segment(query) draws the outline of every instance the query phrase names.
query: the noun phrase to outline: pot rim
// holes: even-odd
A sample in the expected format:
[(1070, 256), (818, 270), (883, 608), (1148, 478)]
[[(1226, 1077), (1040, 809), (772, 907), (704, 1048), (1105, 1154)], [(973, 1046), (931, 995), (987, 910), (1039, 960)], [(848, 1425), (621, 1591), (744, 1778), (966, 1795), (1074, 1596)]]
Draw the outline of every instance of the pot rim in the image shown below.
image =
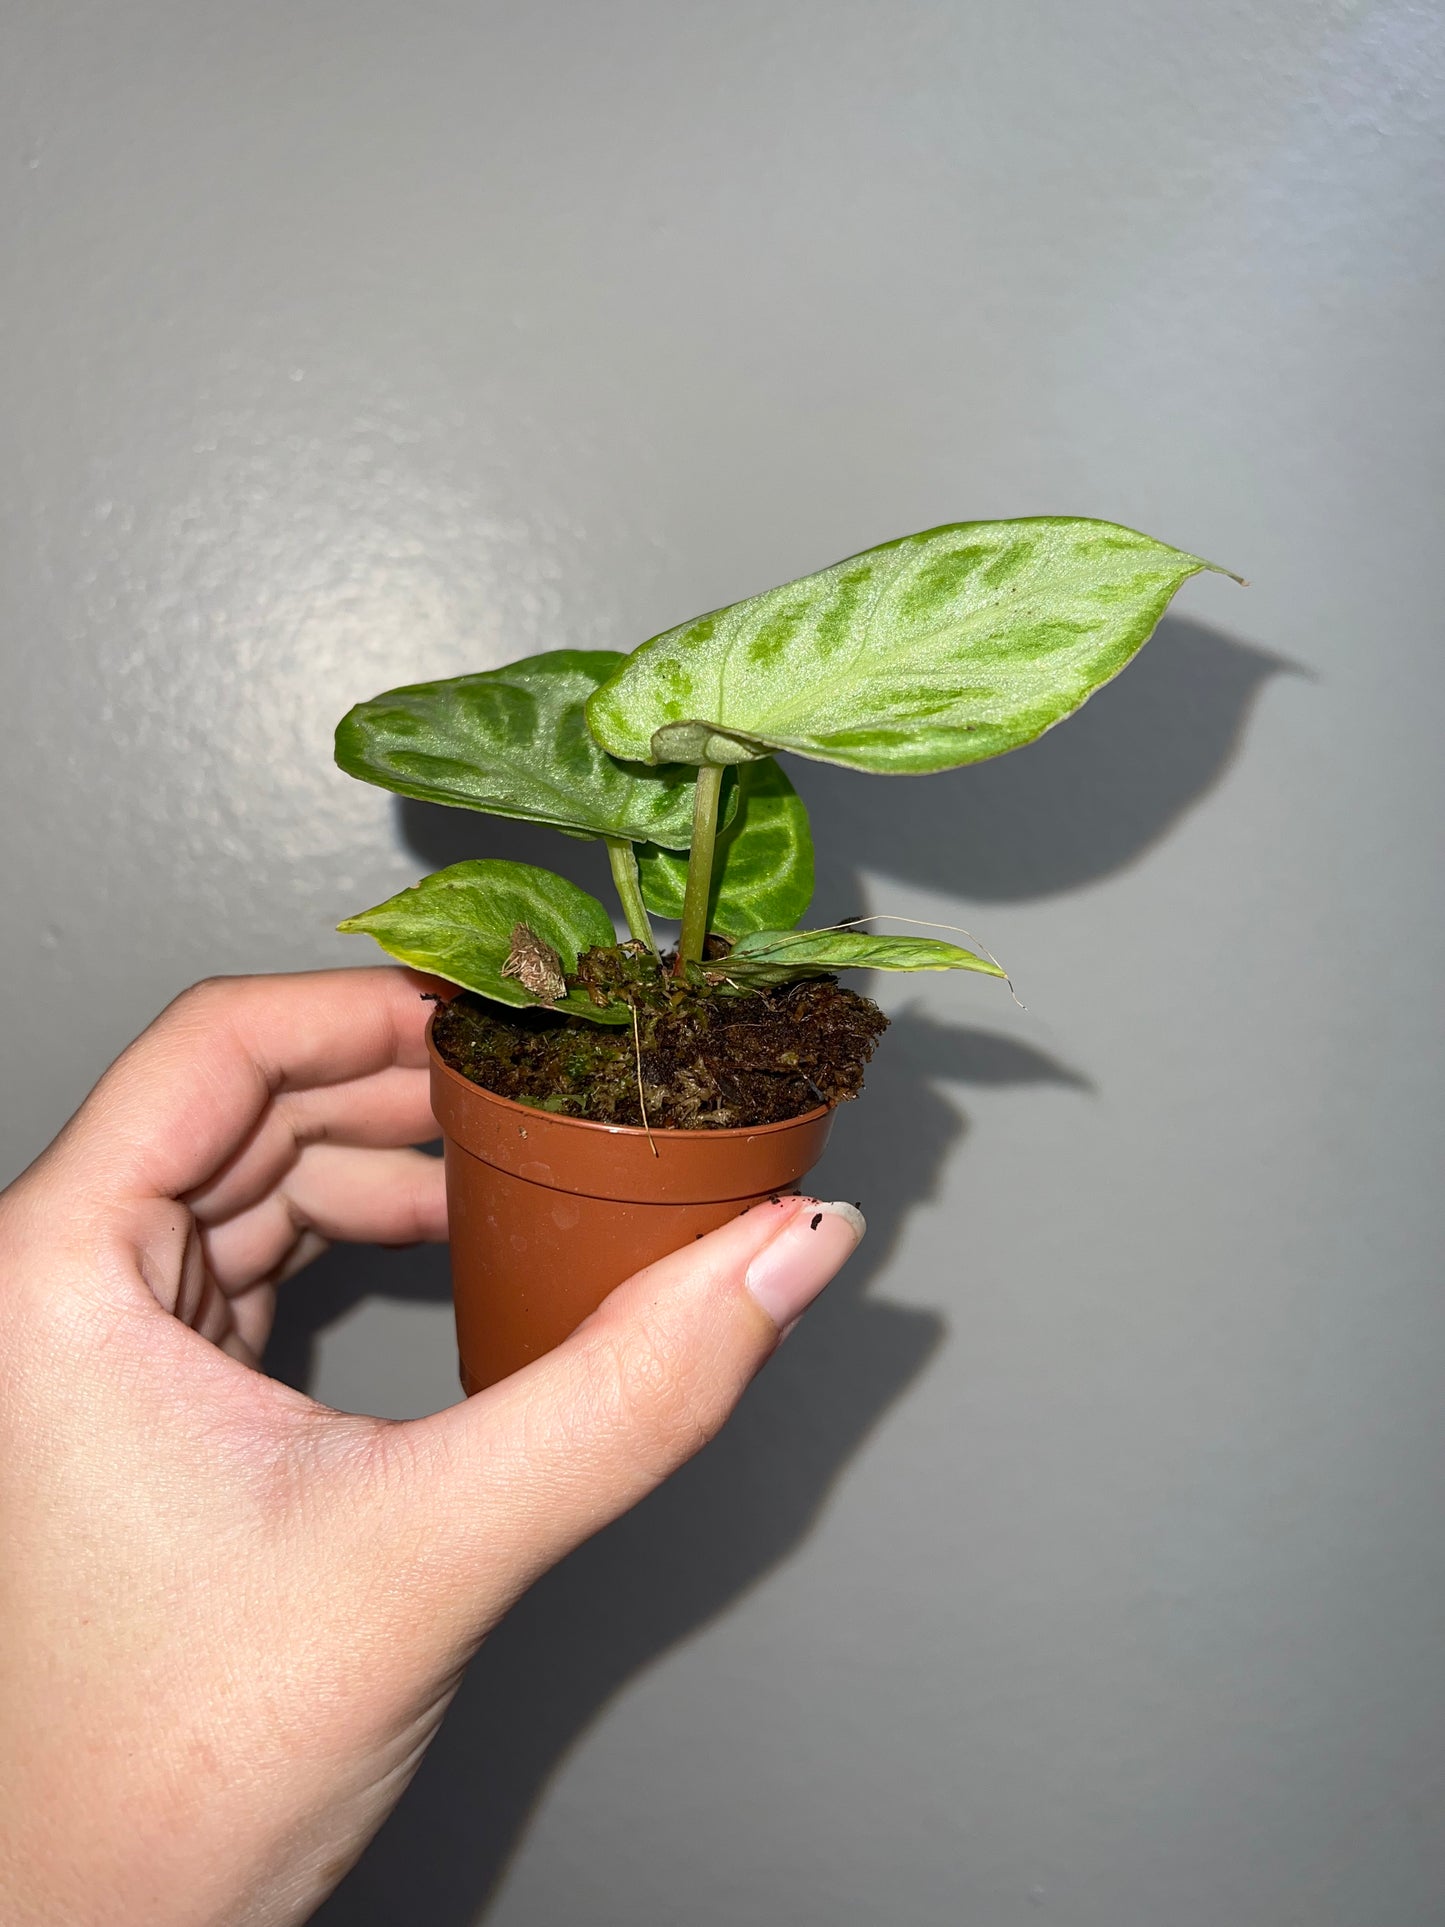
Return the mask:
[(615, 1138), (670, 1140), (726, 1142), (733, 1139), (750, 1138), (782, 1133), (831, 1115), (836, 1107), (825, 1104), (791, 1118), (761, 1125), (695, 1129), (672, 1127), (652, 1127), (618, 1125), (541, 1110), (494, 1093), (468, 1079), (442, 1058), (433, 1041), (433, 1028), (438, 1013), (434, 1010), (425, 1028), (425, 1042), (431, 1066), (465, 1094), (534, 1121), (540, 1116), (558, 1125)]

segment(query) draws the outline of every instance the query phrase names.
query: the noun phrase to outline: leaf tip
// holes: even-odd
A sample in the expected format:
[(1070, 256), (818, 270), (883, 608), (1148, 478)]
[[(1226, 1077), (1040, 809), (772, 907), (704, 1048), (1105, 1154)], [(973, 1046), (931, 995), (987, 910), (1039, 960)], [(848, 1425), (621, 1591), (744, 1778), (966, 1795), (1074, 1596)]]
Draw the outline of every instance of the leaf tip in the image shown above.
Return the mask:
[(1205, 557), (1181, 549), (1174, 552), (1192, 565), (1190, 573), (1208, 572), (1221, 575), (1241, 586), (1249, 586), (1246, 578), (1222, 564), (1217, 563)]

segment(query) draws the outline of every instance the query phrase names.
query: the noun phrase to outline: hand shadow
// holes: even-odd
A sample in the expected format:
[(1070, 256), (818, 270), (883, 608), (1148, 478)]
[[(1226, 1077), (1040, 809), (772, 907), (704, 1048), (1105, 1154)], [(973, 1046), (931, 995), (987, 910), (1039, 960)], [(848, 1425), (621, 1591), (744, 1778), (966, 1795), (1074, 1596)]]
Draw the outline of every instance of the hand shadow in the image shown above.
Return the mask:
[[(435, 1927), (468, 1927), (490, 1901), (550, 1780), (601, 1710), (637, 1673), (727, 1609), (787, 1559), (808, 1533), (845, 1466), (941, 1343), (947, 1325), (938, 1312), (868, 1297), (869, 1283), (888, 1265), (910, 1207), (931, 1194), (967, 1120), (926, 1078), (985, 1083), (1045, 1082), (1087, 1088), (1082, 1078), (1032, 1046), (982, 1031), (953, 1030), (908, 1011), (895, 1018), (868, 1082), (867, 1119), (842, 1110), (821, 1175), (828, 1194), (861, 1199), (870, 1231), (861, 1252), (765, 1370), (722, 1435), (668, 1484), (538, 1584), (489, 1640), (403, 1802), (354, 1872), (317, 1916), (318, 1927), (372, 1927), (415, 1918)], [(360, 1293), (341, 1285), (338, 1280), (295, 1300), (326, 1321)], [(268, 1357), (305, 1367), (307, 1342), (290, 1312)], [(380, 1275), (371, 1268), (358, 1274), (358, 1289), (376, 1288)]]
[[(316, 1919), (321, 1927), (372, 1927), (419, 1918), (436, 1927), (470, 1927), (491, 1900), (545, 1789), (580, 1736), (636, 1673), (730, 1607), (785, 1561), (806, 1537), (843, 1470), (942, 1343), (947, 1323), (938, 1311), (868, 1297), (870, 1282), (888, 1267), (911, 1209), (931, 1196), (968, 1122), (935, 1082), (994, 1085), (1042, 1082), (1089, 1090), (1088, 1079), (1026, 1043), (985, 1031), (950, 1028), (910, 1009), (897, 1016), (869, 1073), (865, 1107), (841, 1111), (818, 1183), (827, 1195), (862, 1199), (870, 1230), (862, 1251), (767, 1368), (719, 1439), (659, 1492), (543, 1579), (492, 1637), (395, 1815)], [(888, 876), (975, 898), (1028, 898), (1082, 885), (1135, 859), (1218, 781), (1235, 756), (1252, 702), (1268, 678), (1292, 665), (1191, 623), (1171, 619), (1137, 664), (1058, 734), (1004, 761), (928, 779), (931, 791), (790, 760), (790, 771), (828, 833), (820, 850), (818, 922), (859, 909), (867, 877)], [(294, 1383), (306, 1382), (314, 1334), (370, 1290), (433, 1298), (446, 1293), (442, 1268), (416, 1254), (333, 1254), (316, 1286), (288, 1287), (266, 1364)], [(430, 867), (483, 853), (542, 863), (605, 896), (606, 866), (598, 847), (525, 826), (405, 802), (400, 812), (404, 835)]]

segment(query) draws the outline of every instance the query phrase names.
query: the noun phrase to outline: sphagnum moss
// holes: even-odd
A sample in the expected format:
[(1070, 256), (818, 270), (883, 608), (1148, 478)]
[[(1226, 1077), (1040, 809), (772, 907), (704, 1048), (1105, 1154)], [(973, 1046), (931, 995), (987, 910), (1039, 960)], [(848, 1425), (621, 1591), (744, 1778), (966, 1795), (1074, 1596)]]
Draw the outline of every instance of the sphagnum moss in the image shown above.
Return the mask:
[(432, 1036), (442, 1060), (475, 1083), (501, 1096), (561, 1114), (603, 1123), (642, 1125), (638, 1074), (653, 1128), (708, 1129), (754, 1126), (778, 1122), (853, 1098), (861, 1091), (865, 1065), (889, 1020), (874, 1002), (823, 977), (725, 998), (695, 992), (656, 998), (639, 1010), (637, 1049), (632, 1029), (606, 1028), (553, 1011), (504, 1012), (487, 1000), (463, 993), (439, 1010)]

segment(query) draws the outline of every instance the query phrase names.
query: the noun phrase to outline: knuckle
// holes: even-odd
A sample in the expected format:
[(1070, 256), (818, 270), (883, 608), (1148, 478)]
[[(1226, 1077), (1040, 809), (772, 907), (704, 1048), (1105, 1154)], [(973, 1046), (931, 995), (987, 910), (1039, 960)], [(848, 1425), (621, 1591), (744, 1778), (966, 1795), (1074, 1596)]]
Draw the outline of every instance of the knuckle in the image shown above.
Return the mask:
[(258, 990), (264, 986), (266, 979), (253, 975), (212, 975), (199, 980), (178, 994), (160, 1015), (151, 1029), (164, 1037), (192, 1041), (196, 1036), (225, 1031), (245, 1022)]
[(200, 1018), (209, 1016), (234, 1001), (239, 987), (246, 981), (242, 978), (216, 975), (199, 980), (180, 993), (169, 1007), (169, 1013), (182, 1018)]
[(146, 1032), (146, 1037), (170, 1041), (207, 1030), (225, 1021), (227, 1014), (234, 1006), (237, 986), (243, 979), (215, 976), (200, 980), (178, 993), (160, 1013)]

